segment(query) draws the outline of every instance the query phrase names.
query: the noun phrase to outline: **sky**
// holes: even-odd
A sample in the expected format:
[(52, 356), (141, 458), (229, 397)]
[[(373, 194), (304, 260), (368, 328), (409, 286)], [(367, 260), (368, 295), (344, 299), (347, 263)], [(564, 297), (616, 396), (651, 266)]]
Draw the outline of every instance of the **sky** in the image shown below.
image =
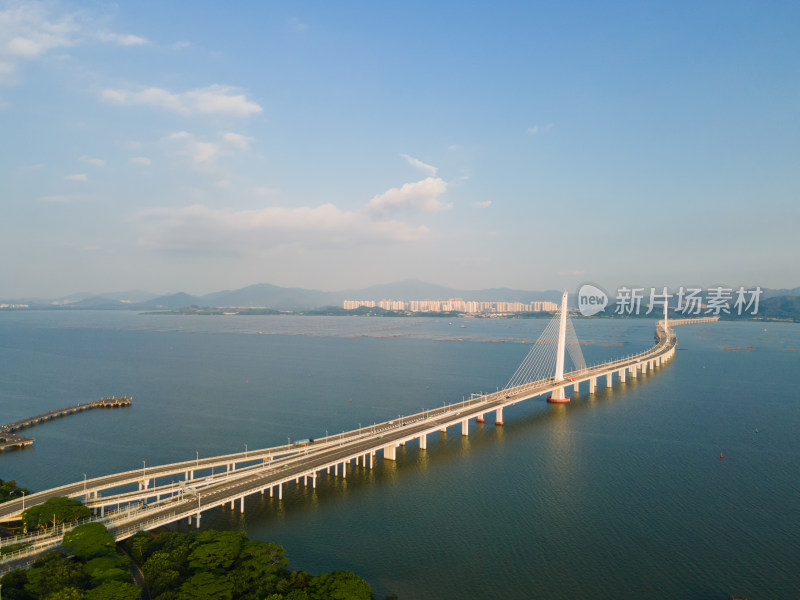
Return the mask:
[(571, 287), (590, 282), (612, 289), (621, 285), (794, 287), (800, 285), (800, 5), (796, 1), (646, 2), (247, 2), (0, 2), (0, 298), (47, 297), (128, 290), (198, 294), (262, 283), (337, 291), (410, 278), (465, 289), (504, 287), (536, 290)]

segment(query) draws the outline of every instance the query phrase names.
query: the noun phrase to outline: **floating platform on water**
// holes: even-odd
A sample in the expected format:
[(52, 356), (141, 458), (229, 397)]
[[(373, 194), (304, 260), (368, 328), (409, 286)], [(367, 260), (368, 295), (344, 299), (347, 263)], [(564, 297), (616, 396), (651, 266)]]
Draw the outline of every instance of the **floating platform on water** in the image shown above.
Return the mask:
[(130, 406), (132, 398), (128, 396), (117, 397), (113, 396), (109, 398), (100, 398), (99, 400), (55, 410), (0, 426), (0, 451), (31, 446), (34, 442), (33, 438), (17, 435), (16, 432), (22, 429), (26, 429), (57, 418), (97, 408), (114, 408)]

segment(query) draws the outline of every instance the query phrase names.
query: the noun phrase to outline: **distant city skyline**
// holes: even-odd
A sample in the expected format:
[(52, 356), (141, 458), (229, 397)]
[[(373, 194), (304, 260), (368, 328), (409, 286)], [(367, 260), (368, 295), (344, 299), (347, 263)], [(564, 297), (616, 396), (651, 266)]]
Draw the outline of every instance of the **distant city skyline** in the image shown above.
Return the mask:
[(417, 278), (455, 288), (575, 289), (587, 281), (604, 287), (714, 285), (792, 288), (800, 285), (798, 254), (800, 131), (800, 6), (796, 2), (643, 4), (634, 1), (477, 5), (442, 3), (363, 4), (187, 3), (27, 2), (0, 0), (0, 174), (0, 300), (130, 290), (200, 294), (258, 283), (334, 291)]
[(527, 303), (517, 302), (464, 300), (460, 298), (453, 298), (445, 300), (414, 300), (408, 301), (385, 299), (379, 301), (369, 300), (345, 300), (342, 307), (346, 310), (352, 310), (362, 307), (372, 308), (377, 307), (385, 310), (415, 312), (458, 312), (470, 314), (492, 314), (534, 312), (555, 312), (558, 307), (557, 303), (546, 301), (535, 301)]

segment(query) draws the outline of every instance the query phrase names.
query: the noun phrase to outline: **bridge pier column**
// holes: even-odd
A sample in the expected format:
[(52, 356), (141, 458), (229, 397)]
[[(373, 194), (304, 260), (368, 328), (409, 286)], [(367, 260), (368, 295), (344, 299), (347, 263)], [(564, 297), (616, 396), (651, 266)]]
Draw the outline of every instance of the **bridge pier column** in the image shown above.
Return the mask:
[(370, 453), (370, 469), (374, 468), (375, 457), (375, 453), (376, 452), (372, 451)]
[(573, 386), (573, 395), (578, 395), (579, 391), (579, 383), (576, 381)]
[(613, 387), (613, 371), (609, 371), (606, 375), (606, 387), (609, 388)]
[(598, 378), (594, 377), (589, 379), (589, 393), (592, 394), (596, 392), (597, 379)]
[(504, 423), (503, 422), (503, 407), (498, 407), (496, 410), (496, 414), (495, 425), (500, 425), (501, 427)]
[(462, 436), (468, 436), (469, 432), (468, 425), (468, 419), (464, 419), (463, 421), (462, 419)]
[(104, 515), (104, 506), (101, 506), (100, 509), (100, 516), (103, 517)]
[(282, 492), (283, 484), (281, 483), (282, 484), (278, 484), (278, 499), (281, 500), (282, 500)]
[(446, 434), (447, 430), (447, 428), (445, 427), (441, 427), (439, 431), (444, 434)]
[(338, 476), (338, 463), (335, 463), (333, 467), (334, 471), (334, 475), (335, 477)]
[(631, 368), (631, 376), (634, 378), (638, 377), (638, 372), (640, 365), (638, 364), (634, 364)]
[(347, 468), (349, 461), (343, 461), (342, 464), (342, 477), (345, 478), (346, 478), (347, 470)]
[(244, 512), (244, 496), (243, 496), (239, 498), (240, 502), (240, 514)]
[(485, 414), (479, 414), (476, 419), (477, 424), (478, 423), (482, 423), (485, 422), (484, 415)]
[(196, 528), (199, 528), (200, 526), (200, 521), (201, 515), (199, 511), (196, 515)]
[(270, 498), (274, 497), (274, 486), (270, 486)]
[(419, 445), (420, 449), (426, 449), (427, 447), (427, 435), (423, 433), (423, 434), (420, 435), (419, 440)]
[(396, 446), (392, 445), (393, 446), (388, 446), (383, 448), (384, 459), (391, 460), (396, 460)]
[(317, 477), (316, 472), (312, 475), (312, 488), (316, 489), (316, 481)]
[(621, 383), (625, 383), (626, 379), (626, 376), (627, 368), (624, 368), (619, 371), (619, 379)]

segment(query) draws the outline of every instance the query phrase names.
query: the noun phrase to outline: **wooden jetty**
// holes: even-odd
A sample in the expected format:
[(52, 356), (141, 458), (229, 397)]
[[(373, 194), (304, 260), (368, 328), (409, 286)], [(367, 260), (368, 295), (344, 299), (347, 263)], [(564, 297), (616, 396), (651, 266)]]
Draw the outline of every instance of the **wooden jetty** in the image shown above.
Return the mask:
[(16, 432), (57, 418), (97, 408), (115, 408), (129, 406), (133, 399), (127, 396), (117, 397), (113, 396), (109, 398), (102, 398), (96, 401), (76, 405), (51, 411), (5, 425), (0, 426), (0, 451), (15, 448), (23, 448), (34, 444), (34, 439), (15, 434)]

